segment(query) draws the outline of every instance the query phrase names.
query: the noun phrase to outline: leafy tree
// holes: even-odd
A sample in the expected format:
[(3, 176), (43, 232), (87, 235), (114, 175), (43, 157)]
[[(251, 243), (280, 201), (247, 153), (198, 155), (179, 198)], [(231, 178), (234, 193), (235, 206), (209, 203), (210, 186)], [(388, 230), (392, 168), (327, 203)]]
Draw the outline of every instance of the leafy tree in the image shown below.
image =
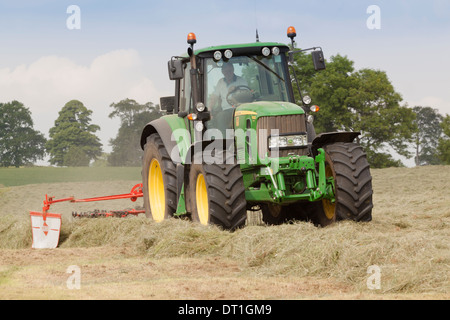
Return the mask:
[(46, 140), (43, 134), (33, 129), (33, 122), (30, 110), (21, 103), (17, 101), (13, 101), (8, 103), (0, 103), (0, 166), (13, 166), (17, 167), (30, 164), (44, 157), (45, 151), (44, 147)]
[(108, 159), (109, 154), (104, 152), (90, 165), (93, 167), (107, 167), (109, 164), (107, 159)]
[(64, 164), (65, 166), (74, 167), (78, 167), (89, 166), (90, 160), (86, 153), (85, 152), (82, 147), (73, 145), (74, 146), (70, 146), (67, 152), (64, 156)]
[(397, 167), (404, 167), (404, 164), (400, 161), (402, 160), (395, 160), (390, 154), (378, 152), (375, 152), (369, 149), (366, 153), (367, 153), (367, 158), (371, 160), (370, 164), (372, 168), (378, 168)]
[(315, 128), (317, 133), (337, 131), (361, 131), (359, 141), (366, 150), (370, 164), (374, 167), (396, 166), (402, 163), (395, 161), (390, 153), (384, 153), (388, 150), (393, 149), (399, 154), (408, 157), (412, 156), (408, 150), (408, 144), (412, 139), (412, 135), (415, 131), (415, 126), (413, 122), (415, 115), (411, 109), (400, 105), (402, 98), (400, 94), (396, 92), (384, 71), (368, 69), (355, 70), (352, 61), (345, 56), (337, 55), (331, 57), (327, 64), (326, 70), (315, 72), (310, 57), (301, 53), (295, 60), (294, 68), (301, 85), (302, 94), (309, 94), (314, 104), (319, 105), (321, 109), (315, 117)]
[(113, 150), (108, 157), (108, 162), (113, 166), (140, 166), (141, 164), (142, 150), (140, 146), (140, 139), (143, 128), (149, 122), (162, 116), (162, 112), (158, 111), (158, 107), (149, 102), (145, 104), (140, 104), (131, 99), (125, 99), (117, 103), (113, 103), (109, 106), (114, 109), (109, 116), (110, 118), (119, 117), (121, 120), (121, 125), (115, 138), (110, 140), (110, 144)]
[(117, 103), (113, 103), (109, 106), (114, 109), (109, 115), (110, 118), (119, 117), (123, 126), (128, 126), (128, 127), (132, 126), (141, 115), (141, 113), (145, 111), (149, 111), (149, 109), (155, 109), (152, 103), (149, 103), (142, 105), (138, 103), (134, 100), (126, 98)]
[(386, 147), (391, 147), (399, 154), (406, 157), (412, 156), (408, 150), (408, 143), (416, 129), (414, 122), (415, 116), (414, 112), (409, 108), (399, 105), (402, 99), (399, 93), (395, 92), (394, 88), (390, 82), (385, 72), (367, 69), (363, 69), (353, 74), (355, 78), (355, 84), (350, 90), (350, 95), (347, 101), (347, 105), (350, 109), (352, 125), (347, 127), (353, 130), (362, 132), (361, 143), (367, 149), (379, 152)]
[[(94, 134), (101, 128), (97, 125), (91, 124), (91, 117), (92, 111), (87, 109), (79, 100), (72, 100), (65, 104), (59, 113), (59, 117), (56, 119), (55, 124), (50, 130), (50, 138), (45, 146), (50, 156), (50, 163), (59, 166), (66, 166), (74, 164), (67, 155), (72, 147), (71, 155), (75, 151), (83, 152), (89, 161), (82, 160), (81, 162), (76, 161), (75, 163), (83, 163), (83, 165), (88, 165), (90, 160), (94, 159), (102, 153), (101, 144), (99, 138)], [(83, 158), (83, 154), (79, 154), (79, 159)]]
[(437, 147), (442, 133), (442, 128), (440, 124), (444, 118), (439, 114), (438, 110), (430, 107), (425, 107), (417, 106), (412, 109), (416, 114), (416, 119), (415, 121), (418, 129), (416, 133), (414, 133), (415, 159), (416, 166), (425, 165), (433, 165), (440, 164)]
[(439, 139), (438, 150), (440, 160), (444, 163), (446, 164), (450, 164), (450, 115), (446, 115), (442, 122), (441, 123), (441, 127), (445, 136)]
[(329, 132), (339, 130), (351, 130), (354, 126), (354, 122), (356, 115), (356, 110), (353, 115), (346, 100), (350, 98), (352, 89), (360, 85), (354, 76), (350, 76), (354, 71), (353, 62), (339, 55), (331, 58), (331, 62), (327, 65), (327, 69), (317, 73), (312, 82), (309, 90), (315, 104), (318, 104), (321, 108), (320, 112), (316, 117), (315, 125), (317, 133), (322, 132)]

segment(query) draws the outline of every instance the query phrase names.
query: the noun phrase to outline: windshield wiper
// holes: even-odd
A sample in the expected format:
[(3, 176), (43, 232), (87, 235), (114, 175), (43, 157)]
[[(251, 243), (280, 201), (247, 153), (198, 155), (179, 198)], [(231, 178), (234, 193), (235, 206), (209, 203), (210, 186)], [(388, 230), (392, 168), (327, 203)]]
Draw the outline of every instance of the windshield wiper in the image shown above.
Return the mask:
[(262, 66), (267, 70), (276, 76), (276, 77), (284, 82), (286, 81), (273, 70), (265, 64), (260, 61), (254, 57), (250, 56), (246, 56)]

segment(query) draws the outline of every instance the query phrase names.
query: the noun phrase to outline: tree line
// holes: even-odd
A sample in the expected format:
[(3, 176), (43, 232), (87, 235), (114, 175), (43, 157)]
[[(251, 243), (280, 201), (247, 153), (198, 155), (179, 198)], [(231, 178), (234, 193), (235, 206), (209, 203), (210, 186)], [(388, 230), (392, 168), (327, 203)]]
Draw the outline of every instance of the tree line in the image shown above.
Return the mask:
[(442, 116), (437, 109), (427, 106), (416, 106), (410, 109), (406, 104), (402, 104), (402, 97), (400, 93), (396, 92), (386, 73), (379, 70), (367, 69), (355, 70), (354, 63), (348, 57), (339, 55), (332, 56), (326, 63), (326, 69), (319, 72), (315, 72), (313, 63), (308, 55), (303, 53), (295, 55), (294, 62), (292, 67), (299, 82), (300, 92), (294, 88), (295, 98), (300, 105), (302, 96), (309, 95), (315, 105), (320, 106), (320, 111), (315, 117), (314, 122), (316, 133), (338, 131), (356, 131), (361, 132), (359, 142), (365, 150), (371, 167), (378, 168), (397, 166), (404, 166), (400, 160), (395, 160), (395, 153), (409, 159), (414, 158), (416, 165), (450, 164), (450, 115)]
[[(414, 158), (416, 165), (450, 164), (450, 115), (440, 115), (437, 109), (427, 106), (416, 106), (412, 108), (402, 103), (401, 93), (396, 92), (387, 75), (384, 71), (369, 69), (354, 70), (354, 62), (345, 56), (337, 55), (330, 58), (324, 71), (316, 72), (309, 56), (305, 54), (297, 54), (292, 67), (300, 84), (301, 94), (311, 96), (313, 103), (320, 106), (320, 111), (315, 116), (314, 122), (316, 133), (347, 130), (361, 132), (359, 142), (367, 153), (369, 162), (373, 168), (379, 168), (404, 165), (395, 157), (394, 152), (407, 158)], [(117, 166), (140, 166), (142, 153), (140, 146), (140, 135), (145, 124), (163, 115), (158, 106), (151, 102), (140, 104), (134, 100), (128, 98), (111, 104), (109, 118), (120, 118), (120, 124), (116, 137), (109, 140), (112, 151), (109, 155), (102, 152), (102, 144), (96, 134), (100, 127), (92, 123), (91, 112), (81, 101), (73, 100), (66, 103), (59, 112), (58, 116), (49, 132), (49, 140), (43, 134), (35, 130), (30, 110), (19, 101), (0, 103), (0, 167), (17, 167), (31, 165), (49, 154), (50, 164), (58, 166), (87, 166), (91, 164)], [(300, 94), (294, 85), (295, 99), (301, 105)]]
[(94, 113), (77, 100), (72, 100), (66, 103), (59, 112), (53, 126), (49, 131), (49, 139), (45, 138), (44, 134), (34, 129), (34, 125), (31, 115), (31, 111), (20, 102), (16, 101), (5, 103), (0, 103), (0, 167), (17, 167), (33, 165), (36, 161), (44, 159), (45, 155), (49, 156), (50, 165), (75, 167), (82, 166), (87, 166), (98, 161), (103, 165), (120, 166), (140, 166), (141, 162), (140, 134), (145, 124), (162, 116), (159, 106), (149, 102), (142, 105), (131, 99), (126, 99), (117, 103), (113, 103), (109, 106), (114, 110), (109, 114), (110, 118), (118, 117), (121, 121), (116, 137), (109, 141), (113, 151), (105, 156), (102, 151), (103, 146), (96, 133), (101, 127), (92, 123), (91, 115)]

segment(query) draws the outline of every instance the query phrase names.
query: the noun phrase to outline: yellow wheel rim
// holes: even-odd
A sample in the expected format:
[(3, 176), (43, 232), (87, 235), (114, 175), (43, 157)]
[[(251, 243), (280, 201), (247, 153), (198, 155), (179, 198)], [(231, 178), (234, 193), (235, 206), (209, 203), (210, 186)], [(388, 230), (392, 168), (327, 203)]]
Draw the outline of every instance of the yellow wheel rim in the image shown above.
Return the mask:
[(160, 165), (157, 159), (153, 159), (150, 164), (149, 172), (148, 177), (148, 187), (149, 193), (150, 207), (153, 219), (158, 222), (164, 220), (165, 214), (165, 197), (164, 184), (162, 172)]
[[(327, 218), (327, 219), (332, 220), (335, 215), (336, 202), (332, 203), (331, 201), (327, 199), (323, 199), (322, 201), (323, 209)], [(325, 172), (327, 178), (333, 176), (333, 173), (331, 168), (327, 163), (326, 167)]]
[(208, 197), (205, 179), (202, 173), (197, 176), (196, 187), (196, 193), (197, 213), (201, 224), (206, 225), (209, 223), (209, 214)]

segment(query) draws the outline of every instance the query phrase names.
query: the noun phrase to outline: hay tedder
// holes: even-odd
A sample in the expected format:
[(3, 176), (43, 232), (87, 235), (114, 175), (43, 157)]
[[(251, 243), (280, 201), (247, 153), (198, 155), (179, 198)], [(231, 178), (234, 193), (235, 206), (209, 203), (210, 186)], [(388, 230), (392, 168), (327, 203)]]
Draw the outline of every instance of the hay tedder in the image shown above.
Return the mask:
[[(32, 246), (34, 248), (56, 248), (58, 244), (61, 224), (61, 215), (56, 213), (49, 213), (50, 206), (54, 204), (63, 202), (82, 203), (121, 199), (129, 199), (134, 202), (139, 198), (143, 196), (142, 191), (142, 184), (137, 184), (131, 189), (130, 193), (97, 197), (92, 198), (78, 199), (71, 197), (59, 199), (55, 199), (46, 195), (43, 204), (42, 212), (31, 211), (30, 214), (31, 220), (33, 241)], [(72, 212), (72, 216), (76, 218), (81, 217), (97, 218), (98, 217), (125, 217), (129, 215), (137, 215), (145, 212), (145, 210), (130, 209), (117, 211), (95, 210), (92, 212), (84, 212), (80, 213), (76, 212)]]
[[(326, 226), (338, 220), (370, 221), (372, 217), (372, 179), (368, 162), (361, 146), (355, 142), (360, 132), (329, 132), (316, 135), (313, 123), (314, 115), (319, 109), (301, 89), (296, 77), (294, 54), (301, 52), (310, 52), (316, 72), (325, 69), (325, 59), (321, 48), (295, 49), (296, 30), (289, 26), (287, 34), (293, 46), (274, 42), (262, 42), (217, 46), (194, 50), (195, 34), (189, 33), (187, 54), (172, 57), (168, 63), (169, 78), (175, 82), (175, 95), (161, 98), (160, 107), (168, 114), (149, 123), (143, 128), (140, 143), (144, 152), (142, 162), (142, 185), (135, 186), (130, 194), (78, 200), (71, 198), (55, 200), (47, 197), (42, 212), (33, 214), (43, 220), (58, 219), (47, 213), (50, 205), (62, 201), (81, 202), (143, 197), (144, 210), (138, 212), (158, 222), (171, 217), (186, 216), (204, 225), (214, 224), (231, 231), (244, 226), (248, 211), (261, 211), (264, 223), (273, 225), (296, 219), (305, 219), (319, 226)], [(101, 216), (114, 216), (112, 212), (93, 212)], [(300, 97), (298, 103), (294, 97), (294, 83)], [(139, 214), (135, 211), (124, 214)]]

